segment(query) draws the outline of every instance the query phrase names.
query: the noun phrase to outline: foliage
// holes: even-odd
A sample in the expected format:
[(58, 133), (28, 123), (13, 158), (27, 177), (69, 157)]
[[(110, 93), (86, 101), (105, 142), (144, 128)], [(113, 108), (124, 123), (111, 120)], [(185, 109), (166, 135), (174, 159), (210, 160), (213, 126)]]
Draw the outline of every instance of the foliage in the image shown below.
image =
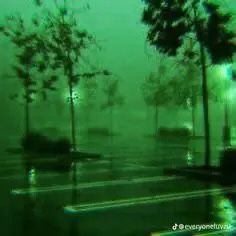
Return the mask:
[[(87, 61), (84, 57), (87, 50), (93, 45), (97, 46), (95, 39), (89, 34), (87, 30), (82, 29), (78, 19), (75, 15), (74, 10), (69, 7), (67, 0), (60, 4), (58, 1), (54, 1), (56, 9), (56, 13), (55, 11), (48, 10), (46, 17), (44, 21), (44, 32), (46, 35), (45, 39), (47, 51), (49, 55), (50, 61), (50, 67), (52, 71), (56, 71), (63, 72), (64, 76), (63, 76), (67, 83), (69, 92), (69, 98), (71, 121), (71, 132), (72, 146), (73, 150), (76, 150), (76, 126), (74, 102), (74, 93), (75, 87), (82, 79), (90, 80), (99, 75), (107, 76), (111, 73), (107, 70), (98, 70), (93, 67), (90, 71), (84, 72), (81, 68), (81, 61)], [(36, 4), (40, 6), (42, 4)]]
[(17, 52), (16, 56), (17, 60), (17, 64), (12, 67), (16, 75), (20, 80), (24, 88), (28, 88), (28, 92), (24, 94), (24, 98), (29, 102), (32, 102), (32, 96), (35, 92), (35, 87), (36, 83), (33, 79), (30, 74), (31, 70), (35, 67), (35, 60), (38, 53), (37, 48), (37, 35), (33, 32), (29, 32), (26, 28), (25, 23), (20, 16), (17, 17), (13, 16), (11, 17), (7, 17), (6, 21), (6, 25), (1, 27), (1, 31), (4, 36), (8, 37), (11, 42), (17, 47)]
[[(211, 59), (214, 64), (221, 63), (226, 60), (231, 60), (233, 54), (236, 50), (236, 46), (233, 41), (235, 37), (235, 32), (227, 28), (232, 18), (232, 14), (223, 13), (220, 9), (220, 5), (206, 0), (201, 1), (193, 0), (178, 0), (168, 1), (162, 0), (158, 1), (152, 0), (146, 0), (146, 7), (143, 13), (143, 17), (142, 18), (143, 22), (149, 26), (149, 30), (147, 38), (151, 45), (156, 47), (163, 52), (172, 55), (176, 55), (177, 51), (182, 45), (185, 38), (202, 43), (209, 53)], [(188, 57), (191, 58), (195, 54), (188, 50)]]
[(158, 76), (151, 73), (145, 80), (143, 84), (142, 85), (142, 89), (145, 103), (149, 106), (159, 107), (160, 106), (168, 105), (170, 101), (170, 90), (169, 83), (166, 81), (162, 81)]
[[(40, 91), (46, 98), (46, 90), (55, 90), (54, 83), (57, 79), (56, 75), (51, 74), (50, 78), (44, 77), (42, 79), (42, 73), (48, 69), (49, 57), (48, 55), (44, 37), (40, 29), (40, 23), (38, 19), (34, 18), (31, 20), (32, 26), (26, 24), (26, 23), (22, 17), (17, 15), (18, 16), (14, 16), (6, 17), (6, 24), (1, 26), (0, 29), (1, 33), (8, 38), (15, 45), (16, 55), (16, 61), (13, 66), (13, 70), (15, 75), (20, 81), (24, 89), (25, 93), (23, 97), (27, 103), (31, 103), (33, 100), (33, 95)], [(38, 87), (37, 75), (40, 75), (41, 79), (41, 88)], [(12, 99), (16, 99), (19, 94), (15, 94), (9, 97)]]
[(98, 75), (108, 75), (111, 73), (106, 70), (85, 72), (86, 73), (78, 73), (76, 72), (81, 61), (83, 57), (84, 52), (92, 45), (96, 45), (95, 39), (85, 30), (81, 29), (77, 19), (74, 14), (72, 10), (65, 4), (64, 6), (57, 6), (56, 14), (49, 10), (45, 22), (45, 31), (47, 34), (46, 43), (47, 41), (47, 49), (53, 59), (51, 66), (52, 70), (58, 70), (62, 69), (68, 81), (68, 84), (73, 85), (77, 84), (81, 78), (85, 78), (89, 79), (94, 77)]
[[(220, 64), (226, 62), (232, 61), (233, 54), (236, 52), (236, 46), (234, 41), (236, 37), (236, 34), (229, 26), (232, 20), (232, 15), (221, 11), (220, 4), (207, 0), (178, 0), (168, 1), (162, 0), (158, 1), (154, 0), (145, 0), (146, 4), (146, 7), (143, 13), (142, 21), (149, 26), (147, 38), (149, 43), (170, 56), (176, 56), (180, 48), (186, 49), (184, 54), (187, 60), (193, 61), (201, 67), (202, 81), (202, 94), (204, 123), (205, 143), (205, 164), (208, 168), (210, 165), (210, 137), (208, 93), (207, 72), (207, 53), (213, 64)], [(183, 47), (186, 40), (197, 45), (198, 54), (195, 54), (194, 47)]]
[(175, 74), (172, 75), (169, 81), (168, 85), (172, 95), (171, 104), (175, 106), (181, 106), (185, 108), (189, 107), (190, 106), (196, 106), (200, 96), (201, 96), (201, 81), (199, 78), (199, 73), (198, 69), (194, 64), (190, 62), (185, 62), (187, 63), (179, 64), (177, 69), (176, 70)]
[(162, 106), (169, 105), (172, 99), (173, 99), (172, 95), (173, 96), (169, 82), (172, 75), (172, 70), (169, 69), (171, 65), (162, 54), (161, 55), (160, 53), (158, 62), (157, 71), (149, 74), (145, 79), (141, 87), (145, 103), (149, 106), (158, 107)]
[(82, 96), (82, 105), (87, 108), (90, 108), (94, 106), (95, 99), (97, 88), (98, 90), (98, 84), (96, 79), (83, 79), (81, 84)]
[(120, 94), (119, 89), (119, 80), (117, 79), (111, 78), (107, 78), (109, 79), (105, 79), (103, 89), (104, 95), (105, 93), (105, 100), (101, 107), (101, 109), (105, 109), (110, 108), (117, 106), (120, 106), (124, 104), (124, 97)]
[[(200, 102), (202, 97), (202, 93), (201, 88), (202, 85), (200, 77), (200, 72), (198, 66), (194, 62), (190, 61), (180, 61), (176, 74), (178, 75), (177, 77), (173, 76), (170, 80), (169, 84), (171, 92), (173, 98), (171, 103), (174, 105), (181, 106), (185, 108), (192, 107), (196, 107)], [(215, 102), (223, 102), (225, 99), (225, 95), (228, 91), (230, 86), (230, 82), (227, 78), (222, 78), (222, 75), (217, 75), (219, 70), (219, 66), (211, 66), (208, 71), (208, 97), (210, 101)]]

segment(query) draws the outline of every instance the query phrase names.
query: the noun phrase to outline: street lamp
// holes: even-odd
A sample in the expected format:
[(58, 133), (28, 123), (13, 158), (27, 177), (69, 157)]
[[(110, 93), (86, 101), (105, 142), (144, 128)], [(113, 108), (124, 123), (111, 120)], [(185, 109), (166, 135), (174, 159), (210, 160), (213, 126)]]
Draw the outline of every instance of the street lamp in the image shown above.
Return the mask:
[[(74, 104), (78, 104), (82, 103), (83, 99), (83, 95), (82, 91), (76, 91), (78, 92), (73, 91), (72, 96), (73, 102)], [(68, 91), (65, 91), (64, 95), (63, 96), (64, 99), (68, 102), (70, 102), (70, 94), (69, 96)]]

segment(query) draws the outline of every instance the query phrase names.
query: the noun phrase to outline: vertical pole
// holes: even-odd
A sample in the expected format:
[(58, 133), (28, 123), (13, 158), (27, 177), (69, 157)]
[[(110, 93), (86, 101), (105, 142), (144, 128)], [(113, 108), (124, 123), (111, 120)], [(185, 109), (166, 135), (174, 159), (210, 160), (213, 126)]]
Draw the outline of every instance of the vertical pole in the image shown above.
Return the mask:
[(30, 123), (29, 112), (29, 95), (30, 97), (29, 93), (28, 88), (25, 84), (25, 136), (27, 136), (29, 134), (30, 130), (30, 126), (29, 121)]
[(202, 75), (202, 90), (203, 108), (204, 124), (205, 142), (205, 167), (208, 168), (210, 167), (211, 150), (210, 149), (210, 135), (209, 116), (209, 111), (208, 96), (207, 79), (206, 62), (205, 51), (203, 46), (201, 42), (200, 43), (200, 56)]
[(196, 136), (195, 127), (195, 122), (196, 124), (195, 119), (195, 108), (193, 104), (192, 107), (192, 113), (191, 111), (192, 115), (192, 136), (195, 137)]
[(193, 97), (197, 95), (194, 93), (194, 88), (192, 85), (192, 91), (191, 106), (191, 111), (192, 115), (191, 113), (192, 119), (192, 136), (195, 137), (196, 135), (196, 131), (195, 127), (196, 129), (195, 124), (196, 124), (195, 119), (196, 121), (195, 114), (197, 101), (196, 103), (196, 97)]
[(224, 121), (223, 136), (223, 140), (224, 146), (225, 148), (229, 146), (230, 146), (231, 142), (230, 141), (231, 137), (229, 121), (229, 115), (228, 98), (228, 86), (227, 82), (228, 82), (226, 79), (225, 85), (225, 89), (224, 106)]
[(72, 147), (73, 151), (76, 151), (76, 140), (75, 123), (75, 114), (74, 105), (73, 90), (73, 86), (71, 80), (69, 83), (69, 91), (70, 101), (70, 105), (71, 121), (71, 131)]
[(196, 9), (198, 1), (196, 0), (193, 3), (194, 19), (195, 29), (197, 37), (199, 42), (200, 50), (200, 61), (202, 77), (202, 96), (203, 106), (204, 126), (204, 132), (205, 140), (204, 138), (205, 144), (205, 158), (204, 156), (205, 162), (205, 166), (207, 169), (210, 168), (211, 155), (210, 144), (210, 136), (209, 115), (209, 111), (208, 96), (207, 77), (206, 58), (204, 46), (202, 41), (203, 39), (203, 31), (204, 29), (197, 20), (197, 9)]
[(157, 138), (158, 130), (158, 107), (156, 104), (155, 111), (155, 132), (154, 134)]

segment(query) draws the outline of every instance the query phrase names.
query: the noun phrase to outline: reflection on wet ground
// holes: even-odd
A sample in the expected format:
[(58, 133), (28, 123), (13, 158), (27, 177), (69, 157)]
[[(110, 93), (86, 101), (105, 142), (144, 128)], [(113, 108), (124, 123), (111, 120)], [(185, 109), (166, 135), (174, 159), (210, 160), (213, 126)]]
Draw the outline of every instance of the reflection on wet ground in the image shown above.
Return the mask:
[[(102, 138), (89, 143), (89, 150), (104, 153), (104, 158), (97, 160), (78, 163), (73, 163), (69, 171), (61, 172), (51, 169), (37, 169), (34, 165), (25, 167), (20, 155), (5, 154), (0, 157), (0, 177), (1, 193), (0, 198), (1, 218), (1, 235), (19, 236), (38, 235), (91, 236), (89, 235), (104, 236), (109, 235), (116, 236), (175, 235), (235, 235), (233, 228), (199, 231), (194, 233), (190, 230), (171, 230), (175, 224), (199, 225), (204, 224), (220, 224), (225, 227), (235, 226), (235, 214), (236, 186), (222, 186), (191, 180), (176, 176), (163, 176), (163, 167), (201, 164), (203, 157), (201, 140), (194, 142), (171, 140), (159, 142), (149, 139), (132, 142), (132, 147), (123, 142), (114, 143), (112, 149)], [(217, 154), (220, 148), (217, 142), (213, 151)], [(85, 152), (88, 148), (85, 144), (81, 144), (81, 149)], [(217, 163), (217, 155), (214, 155), (213, 162)]]

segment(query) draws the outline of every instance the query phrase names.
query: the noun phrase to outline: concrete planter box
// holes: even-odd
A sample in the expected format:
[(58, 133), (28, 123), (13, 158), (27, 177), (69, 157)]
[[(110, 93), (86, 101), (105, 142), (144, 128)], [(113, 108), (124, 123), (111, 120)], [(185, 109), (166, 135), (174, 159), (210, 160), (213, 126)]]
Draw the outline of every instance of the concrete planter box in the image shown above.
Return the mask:
[(214, 167), (208, 168), (208, 169), (202, 166), (198, 166), (200, 167), (192, 167), (172, 168), (166, 168), (164, 171), (165, 174), (170, 175), (177, 175), (186, 177), (202, 181), (207, 182), (213, 182), (219, 184), (235, 184), (236, 182), (236, 173), (232, 174), (224, 175), (222, 172), (220, 167)]
[(44, 170), (52, 170), (67, 171), (71, 169), (72, 163), (77, 162), (88, 161), (100, 159), (103, 156), (99, 154), (90, 153), (78, 152), (71, 152), (67, 154), (55, 154), (47, 153), (49, 154), (44, 153), (43, 155), (39, 153), (28, 153), (24, 154), (24, 162), (26, 169), (29, 169), (33, 167), (37, 169)]

